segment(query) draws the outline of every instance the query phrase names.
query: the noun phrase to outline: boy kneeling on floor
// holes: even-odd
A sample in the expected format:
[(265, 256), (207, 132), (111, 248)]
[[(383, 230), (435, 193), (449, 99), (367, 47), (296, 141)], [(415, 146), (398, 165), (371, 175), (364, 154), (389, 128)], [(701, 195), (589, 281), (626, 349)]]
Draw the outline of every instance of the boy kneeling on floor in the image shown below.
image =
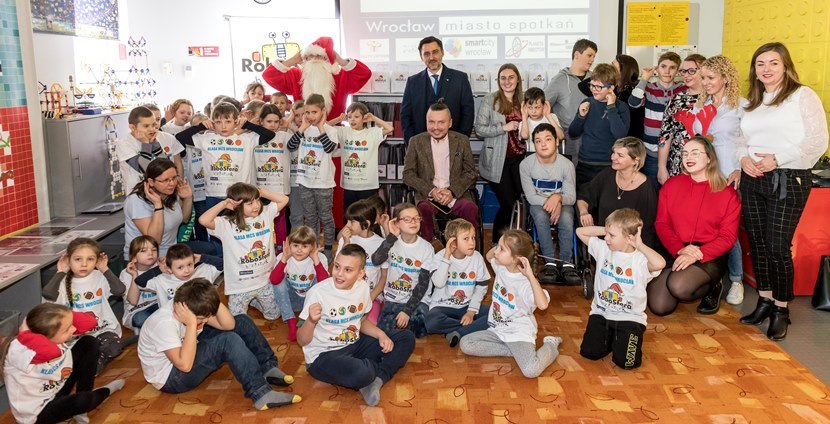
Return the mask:
[(175, 293), (173, 304), (161, 308), (145, 321), (139, 338), (138, 353), (145, 379), (156, 388), (165, 393), (182, 393), (196, 388), (213, 372), (227, 362), (236, 378), (241, 384), (247, 397), (251, 399), (256, 409), (261, 410), (301, 402), (300, 396), (289, 393), (275, 391), (268, 385), (286, 386), (293, 383), (293, 377), (286, 375), (278, 367), (277, 359), (261, 332), (247, 315), (232, 316), (226, 306), (222, 304), (215, 287), (205, 278), (196, 278), (180, 286)]
[(380, 400), (380, 388), (406, 363), (414, 348), (415, 342), (414, 334), (407, 330), (392, 330), (388, 335), (366, 319), (372, 306), (369, 284), (364, 280), (365, 273), (366, 251), (356, 244), (347, 244), (338, 254), (334, 262), (331, 277), (311, 287), (307, 293), (300, 318), (306, 321), (298, 330), (297, 341), (303, 348), (308, 373), (317, 380), (359, 390), (367, 405), (376, 406)]

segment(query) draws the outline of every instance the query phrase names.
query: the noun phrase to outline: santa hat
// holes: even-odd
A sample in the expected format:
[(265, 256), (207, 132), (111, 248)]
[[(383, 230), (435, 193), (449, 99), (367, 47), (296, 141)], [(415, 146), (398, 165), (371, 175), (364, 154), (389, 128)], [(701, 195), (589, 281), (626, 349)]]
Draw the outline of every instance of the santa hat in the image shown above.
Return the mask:
[(336, 62), (336, 58), (333, 39), (329, 37), (320, 37), (303, 50), (303, 56), (309, 55), (313, 55), (327, 57), (332, 66), (332, 70), (334, 74), (338, 74), (340, 67)]

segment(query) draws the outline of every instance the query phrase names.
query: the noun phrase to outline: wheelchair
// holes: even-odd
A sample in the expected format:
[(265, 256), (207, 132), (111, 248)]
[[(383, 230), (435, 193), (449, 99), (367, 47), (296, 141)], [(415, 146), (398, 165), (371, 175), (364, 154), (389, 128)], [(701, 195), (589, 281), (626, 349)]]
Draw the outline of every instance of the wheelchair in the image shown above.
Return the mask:
[[(545, 260), (546, 266), (553, 265), (560, 267), (566, 264), (573, 265), (579, 275), (581, 282), (583, 296), (589, 300), (593, 298), (594, 290), (594, 273), (591, 259), (586, 246), (581, 243), (574, 231), (574, 250), (573, 255), (574, 259), (573, 264), (556, 258), (549, 257), (542, 255), (539, 246), (538, 241), (543, 235), (538, 234), (530, 213), (530, 206), (523, 194), (520, 199), (514, 205), (511, 217), (510, 228), (526, 232), (530, 234), (536, 248), (537, 256)], [(557, 230), (556, 226), (552, 226), (550, 235), (554, 240), (558, 240)], [(578, 223), (575, 216), (575, 228)]]
[[(468, 190), (472, 195), (473, 200), (478, 209), (477, 222), (478, 234), (476, 234), (476, 250), (484, 255), (483, 218), (483, 213), (481, 207), (481, 202), (475, 185)], [(445, 230), (448, 223), (453, 220), (460, 217), (450, 214), (446, 214), (436, 210), (434, 217), (435, 223), (434, 227), (435, 231), (435, 235), (440, 241), (445, 246), (447, 239), (445, 235)], [(404, 201), (417, 206), (414, 195), (415, 193), (414, 189), (408, 188), (404, 196)], [(430, 239), (426, 241), (432, 242)]]

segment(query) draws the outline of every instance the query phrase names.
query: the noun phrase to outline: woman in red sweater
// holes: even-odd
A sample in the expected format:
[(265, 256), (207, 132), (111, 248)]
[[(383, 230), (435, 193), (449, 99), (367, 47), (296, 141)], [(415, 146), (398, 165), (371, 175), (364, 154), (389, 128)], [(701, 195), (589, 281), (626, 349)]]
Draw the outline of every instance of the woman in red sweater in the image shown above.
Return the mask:
[(721, 280), (727, 268), (727, 254), (736, 241), (741, 208), (740, 200), (737, 194), (720, 173), (717, 158), (710, 142), (705, 138), (697, 136), (690, 139), (684, 146), (681, 154), (683, 174), (670, 178), (659, 192), (658, 206), (655, 227), (658, 237), (674, 258), (671, 268), (667, 268), (649, 284), (647, 291), (649, 308), (655, 315), (664, 316), (673, 313), (679, 303), (703, 298), (697, 309), (700, 314), (713, 314), (718, 311), (723, 288)]

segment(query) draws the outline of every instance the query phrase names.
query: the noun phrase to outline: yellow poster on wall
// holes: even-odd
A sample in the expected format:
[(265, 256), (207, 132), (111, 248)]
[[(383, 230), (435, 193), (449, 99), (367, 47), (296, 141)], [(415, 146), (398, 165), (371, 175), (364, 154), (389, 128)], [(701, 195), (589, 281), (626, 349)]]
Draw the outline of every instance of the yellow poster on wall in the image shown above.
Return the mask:
[(688, 45), (689, 2), (637, 2), (628, 4), (626, 45), (631, 46), (664, 45)]

